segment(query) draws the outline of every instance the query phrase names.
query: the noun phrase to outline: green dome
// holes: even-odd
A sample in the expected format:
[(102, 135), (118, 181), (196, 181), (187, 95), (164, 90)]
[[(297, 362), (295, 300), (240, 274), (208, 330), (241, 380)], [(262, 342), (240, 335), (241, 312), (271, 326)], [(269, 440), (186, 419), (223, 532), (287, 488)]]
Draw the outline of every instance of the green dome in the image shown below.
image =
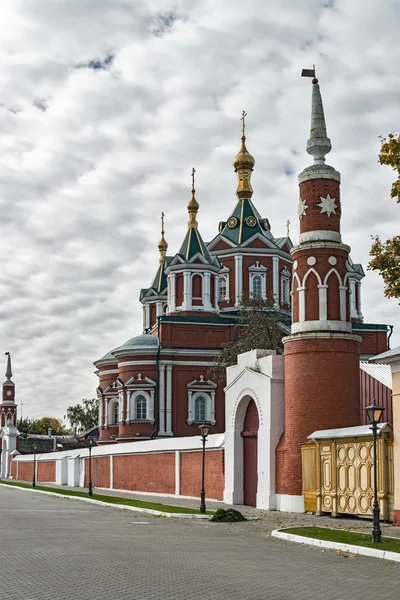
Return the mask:
[(129, 350), (154, 349), (158, 348), (158, 336), (149, 334), (147, 335), (142, 335), (136, 336), (132, 338), (127, 341), (113, 352), (117, 352)]

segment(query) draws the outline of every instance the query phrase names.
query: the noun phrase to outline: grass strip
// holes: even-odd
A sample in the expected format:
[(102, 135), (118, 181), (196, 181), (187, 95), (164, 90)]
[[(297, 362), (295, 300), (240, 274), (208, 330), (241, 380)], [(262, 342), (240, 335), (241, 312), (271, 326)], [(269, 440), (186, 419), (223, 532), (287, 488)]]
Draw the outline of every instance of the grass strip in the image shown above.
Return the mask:
[(323, 540), (372, 548), (380, 550), (400, 553), (400, 539), (382, 537), (382, 543), (376, 543), (372, 542), (370, 534), (361, 533), (344, 530), (315, 527), (301, 527), (297, 528), (290, 528), (282, 530), (283, 532), (315, 539)]
[[(166, 505), (159, 503), (143, 501), (124, 497), (102, 495), (94, 493), (91, 498), (89, 497), (87, 492), (74, 490), (37, 485), (32, 489), (32, 485), (33, 484), (13, 481), (5, 481), (3, 479), (0, 483), (6, 485), (31, 489), (49, 492), (61, 495), (76, 496), (100, 501), (119, 505), (123, 505), (169, 513), (184, 514), (199, 514), (199, 509), (177, 506)], [(212, 515), (214, 511), (207, 511), (206, 514)]]

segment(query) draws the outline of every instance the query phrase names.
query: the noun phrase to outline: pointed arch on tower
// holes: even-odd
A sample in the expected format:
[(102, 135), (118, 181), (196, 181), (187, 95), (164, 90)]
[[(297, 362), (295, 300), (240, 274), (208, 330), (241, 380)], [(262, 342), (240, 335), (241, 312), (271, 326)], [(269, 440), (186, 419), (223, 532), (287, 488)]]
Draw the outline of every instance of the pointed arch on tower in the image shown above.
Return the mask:
[(344, 284), (340, 275), (336, 269), (335, 268), (331, 268), (325, 276), (323, 284), (326, 285), (329, 278), (332, 273), (336, 274), (338, 280), (339, 286), (345, 285)]
[(315, 273), (314, 274), (316, 277), (319, 285), (322, 285), (322, 281), (320, 276), (318, 272), (313, 268), (310, 268), (305, 275), (303, 279), (303, 287), (306, 287), (306, 283), (307, 279), (311, 273)]

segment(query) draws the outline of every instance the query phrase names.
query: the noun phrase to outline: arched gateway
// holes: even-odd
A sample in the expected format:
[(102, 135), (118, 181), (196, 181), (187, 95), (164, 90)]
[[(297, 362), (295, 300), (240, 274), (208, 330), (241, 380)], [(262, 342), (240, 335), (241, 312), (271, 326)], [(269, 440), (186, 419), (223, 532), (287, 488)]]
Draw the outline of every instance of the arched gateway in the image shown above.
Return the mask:
[(225, 478), (224, 501), (230, 504), (245, 504), (266, 509), (276, 509), (275, 484), (275, 449), (283, 431), (284, 415), (283, 357), (275, 355), (274, 351), (254, 350), (238, 356), (238, 364), (227, 368), (227, 385), (225, 389), (225, 410), (226, 422), (225, 445)]

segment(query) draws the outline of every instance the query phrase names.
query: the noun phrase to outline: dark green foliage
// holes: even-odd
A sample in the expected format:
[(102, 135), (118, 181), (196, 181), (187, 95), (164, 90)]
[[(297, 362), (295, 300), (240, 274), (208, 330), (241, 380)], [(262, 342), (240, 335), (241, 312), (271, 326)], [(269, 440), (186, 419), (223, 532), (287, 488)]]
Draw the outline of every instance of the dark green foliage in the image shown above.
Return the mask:
[(234, 509), (227, 509), (227, 510), (220, 508), (215, 513), (211, 519), (211, 521), (218, 522), (239, 522), (247, 520), (240, 512)]

